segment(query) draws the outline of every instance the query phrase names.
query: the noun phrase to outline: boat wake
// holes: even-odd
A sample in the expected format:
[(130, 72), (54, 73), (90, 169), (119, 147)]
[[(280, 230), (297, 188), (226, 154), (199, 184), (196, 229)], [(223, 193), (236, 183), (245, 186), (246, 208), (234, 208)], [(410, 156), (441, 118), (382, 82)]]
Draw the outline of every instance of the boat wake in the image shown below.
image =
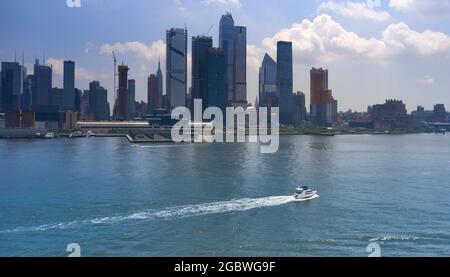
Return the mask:
[(157, 210), (150, 210), (133, 213), (128, 215), (107, 217), (84, 220), (61, 223), (49, 224), (33, 227), (20, 227), (4, 231), (0, 231), (0, 233), (32, 232), (36, 232), (59, 229), (63, 229), (78, 228), (83, 226), (96, 225), (114, 224), (126, 221), (139, 220), (145, 221), (148, 220), (168, 220), (172, 219), (207, 215), (214, 214), (220, 214), (234, 212), (241, 212), (261, 208), (279, 206), (298, 201), (294, 196), (274, 196), (272, 197), (250, 199), (250, 198), (228, 201), (174, 207)]

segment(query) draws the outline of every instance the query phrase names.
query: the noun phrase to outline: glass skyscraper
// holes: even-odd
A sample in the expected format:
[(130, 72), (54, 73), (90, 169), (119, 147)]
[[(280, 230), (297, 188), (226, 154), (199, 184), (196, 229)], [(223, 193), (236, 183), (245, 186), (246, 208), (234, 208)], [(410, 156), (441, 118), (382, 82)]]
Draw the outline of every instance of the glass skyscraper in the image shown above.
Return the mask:
[(291, 109), (290, 102), (292, 101), (293, 89), (293, 63), (292, 42), (287, 42), (281, 41), (277, 43), (277, 93), (279, 97), (280, 119), (280, 123), (284, 125), (291, 125)]
[(65, 110), (74, 110), (75, 98), (75, 63), (72, 61), (64, 61), (64, 66), (63, 87), (64, 85), (63, 108)]
[(21, 106), (21, 99), (23, 92), (23, 82), (24, 72), (23, 68), (19, 63), (15, 62), (2, 62), (1, 67), (1, 101), (1, 109), (3, 112), (10, 111), (15, 111), (20, 110)]
[(277, 80), (277, 63), (267, 54), (265, 54), (262, 64), (259, 70), (259, 106), (264, 107), (272, 106), (272, 101), (268, 101), (276, 96), (277, 92), (277, 88), (276, 84)]
[(123, 64), (118, 66), (119, 78), (118, 99), (118, 112), (116, 118), (120, 120), (126, 120), (128, 115), (128, 99), (127, 95), (128, 91), (128, 75), (129, 67)]
[(187, 80), (187, 30), (183, 29), (171, 29), (167, 31), (166, 38), (166, 72), (167, 70), (166, 79), (166, 91), (169, 101), (170, 109), (186, 106)]
[(48, 66), (39, 64), (38, 60), (36, 60), (36, 64), (34, 65), (35, 85), (35, 89), (33, 97), (33, 106), (46, 106), (50, 105), (51, 100), (50, 100), (52, 85), (52, 68)]
[(230, 13), (226, 13), (220, 20), (219, 33), (219, 47), (224, 49), (226, 58), (226, 77), (228, 90), (227, 94), (229, 103), (235, 106), (247, 106), (247, 93), (246, 70), (246, 53), (247, 41), (246, 27), (239, 26), (235, 26), (234, 19)]
[(207, 108), (208, 102), (208, 50), (213, 47), (213, 41), (211, 37), (202, 36), (192, 37), (192, 96), (191, 94), (192, 101), (196, 99), (202, 99), (203, 109)]
[(215, 48), (211, 48), (208, 52), (208, 56), (207, 63), (208, 67), (207, 82), (208, 100), (207, 107), (217, 107), (224, 111), (227, 105), (227, 81), (225, 77), (226, 73), (226, 58), (225, 53), (223, 49)]
[(89, 105), (88, 104), (89, 116), (93, 119), (99, 121), (105, 121), (110, 119), (110, 115), (109, 106), (107, 99), (107, 90), (100, 85), (100, 82), (96, 81), (92, 81), (89, 85), (88, 101)]
[(136, 115), (136, 96), (135, 94), (136, 82), (134, 79), (130, 79), (129, 81), (128, 79), (128, 94), (127, 92), (128, 104), (127, 106), (128, 110), (128, 119), (133, 119)]

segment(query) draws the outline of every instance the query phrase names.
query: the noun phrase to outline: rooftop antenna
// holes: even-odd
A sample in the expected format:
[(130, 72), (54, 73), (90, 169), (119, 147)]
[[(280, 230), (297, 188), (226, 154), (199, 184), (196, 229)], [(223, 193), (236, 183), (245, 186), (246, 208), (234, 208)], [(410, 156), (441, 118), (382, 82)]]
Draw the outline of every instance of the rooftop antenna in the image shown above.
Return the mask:
[(15, 50), (14, 55), (14, 62), (17, 62), (17, 59), (16, 54), (17, 54)]
[(24, 51), (22, 51), (22, 66), (26, 66), (24, 64), (24, 58), (25, 60), (24, 55)]

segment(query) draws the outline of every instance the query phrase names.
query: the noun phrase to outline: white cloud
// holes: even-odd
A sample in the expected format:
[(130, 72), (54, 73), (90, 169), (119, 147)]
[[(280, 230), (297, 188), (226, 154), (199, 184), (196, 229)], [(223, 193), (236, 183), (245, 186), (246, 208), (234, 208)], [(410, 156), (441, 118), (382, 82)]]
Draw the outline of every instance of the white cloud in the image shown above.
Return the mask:
[(450, 16), (450, 0), (390, 0), (389, 6), (394, 9), (405, 12), (412, 12), (420, 14), (426, 17), (441, 17)]
[(254, 45), (247, 44), (247, 66), (250, 72), (258, 72), (261, 65), (261, 62), (264, 55), (264, 50)]
[(166, 47), (165, 43), (161, 40), (159, 40), (154, 42), (150, 45), (140, 42), (135, 41), (131, 42), (118, 43), (112, 44), (105, 44), (100, 47), (100, 53), (102, 54), (111, 55), (113, 51), (117, 54), (127, 54), (131, 53), (139, 56), (149, 61), (156, 61), (160, 58), (165, 57)]
[(400, 10), (406, 10), (410, 8), (413, 1), (409, 0), (390, 0), (389, 5), (392, 8)]
[(423, 85), (432, 85), (436, 82), (435, 81), (431, 76), (427, 75), (426, 75), (422, 77), (417, 80), (417, 83)]
[(203, 4), (210, 5), (225, 5), (236, 6), (240, 6), (241, 4), (240, 0), (203, 0), (199, 1)]
[(267, 51), (273, 55), (276, 53), (276, 45), (278, 41), (292, 41), (295, 54), (295, 58), (300, 60), (304, 63), (313, 63), (318, 60), (325, 61), (340, 58), (359, 58), (380, 61), (389, 61), (407, 55), (413, 55), (414, 57), (425, 56), (441, 55), (446, 58), (450, 56), (450, 37), (442, 33), (430, 31), (419, 32), (412, 30), (405, 23), (393, 24), (389, 25), (379, 38), (364, 38), (355, 33), (346, 30), (328, 15), (324, 14), (318, 16), (312, 21), (306, 19), (299, 23), (293, 24), (290, 28), (286, 28), (281, 30), (273, 36), (263, 40), (263, 46)]
[[(50, 58), (46, 60), (46, 64), (51, 65), (52, 67), (53, 73), (57, 75), (63, 76), (64, 72), (64, 60), (60, 59), (52, 58)], [(86, 80), (90, 81), (95, 79), (95, 75), (86, 69), (75, 64), (75, 78), (79, 80)]]
[(318, 9), (318, 12), (331, 11), (335, 13), (343, 16), (352, 18), (357, 19), (366, 19), (374, 21), (388, 21), (391, 17), (389, 13), (385, 11), (378, 11), (371, 7), (365, 2), (340, 2), (338, 3), (333, 1), (329, 1), (321, 4)]
[(173, 0), (179, 12), (180, 11), (182, 13), (183, 13), (187, 12), (187, 8), (186, 8), (181, 0)]

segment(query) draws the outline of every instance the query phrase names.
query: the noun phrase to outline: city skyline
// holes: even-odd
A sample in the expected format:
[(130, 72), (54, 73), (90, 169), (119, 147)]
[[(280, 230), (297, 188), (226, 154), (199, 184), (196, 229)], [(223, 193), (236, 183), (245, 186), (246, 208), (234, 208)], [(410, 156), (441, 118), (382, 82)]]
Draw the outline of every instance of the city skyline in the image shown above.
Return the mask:
[[(415, 110), (416, 106), (421, 105), (429, 109), (436, 103), (449, 104), (446, 95), (449, 84), (445, 77), (450, 48), (448, 27), (444, 26), (447, 0), (428, 5), (428, 16), (434, 20), (423, 20), (415, 6), (401, 8), (392, 1), (381, 1), (381, 8), (369, 8), (365, 1), (355, 1), (363, 10), (359, 18), (353, 18), (342, 12), (354, 7), (346, 2), (304, 1), (297, 3), (284, 0), (282, 5), (268, 1), (264, 3), (263, 8), (278, 6), (272, 10), (274, 14), (286, 13), (283, 18), (277, 18), (274, 26), (267, 26), (270, 19), (255, 21), (260, 8), (252, 10), (255, 6), (254, 1), (232, 1), (239, 4), (214, 4), (215, 1), (181, 1), (155, 5), (152, 9), (148, 8), (148, 1), (137, 1), (133, 8), (142, 8), (142, 13), (137, 15), (135, 19), (119, 24), (110, 22), (105, 14), (126, 8), (120, 1), (104, 3), (100, 1), (84, 0), (81, 8), (67, 8), (64, 1), (58, 2), (40, 1), (39, 5), (32, 3), (25, 5), (10, 3), (2, 3), (2, 11), (14, 12), (19, 5), (25, 22), (19, 22), (8, 14), (2, 15), (0, 21), (16, 22), (11, 29), (1, 29), (2, 37), (9, 38), (0, 48), (0, 61), (13, 61), (15, 52), (19, 62), (24, 50), (27, 70), (32, 73), (35, 55), (41, 60), (45, 49), (46, 63), (53, 65), (53, 87), (63, 87), (63, 60), (72, 60), (76, 62), (76, 88), (85, 89), (92, 80), (99, 80), (109, 92), (109, 103), (113, 103), (112, 57), (109, 50), (116, 50), (119, 61), (130, 66), (130, 78), (136, 79), (136, 101), (146, 100), (148, 76), (155, 72), (159, 58), (164, 59), (165, 47), (164, 32), (173, 27), (183, 27), (185, 21), (188, 29), (188, 88), (191, 87), (191, 36), (206, 34), (213, 37), (214, 47), (218, 45), (219, 19), (229, 9), (238, 25), (247, 26), (247, 65), (248, 101), (253, 103), (258, 93), (258, 71), (266, 52), (276, 58), (276, 41), (288, 37), (293, 41), (294, 75), (294, 91), (304, 91), (309, 107), (309, 68), (322, 67), (330, 70), (330, 85), (342, 111), (349, 109), (364, 111), (371, 103), (379, 103), (389, 98), (403, 99), (409, 111)], [(143, 16), (144, 11), (150, 15), (160, 11), (179, 16), (158, 16), (159, 23), (149, 25)], [(306, 35), (320, 35), (320, 27), (331, 26), (329, 37), (318, 37), (316, 42), (305, 39)], [(46, 15), (64, 22), (59, 28), (39, 19)], [(100, 21), (97, 25), (79, 23), (80, 19), (91, 17), (94, 12)], [(395, 49), (387, 43), (387, 34), (392, 41), (403, 43), (404, 50)], [(35, 27), (48, 28), (38, 37), (30, 32)], [(39, 16), (30, 13), (39, 6), (49, 6)], [(63, 32), (62, 41), (73, 41), (70, 45), (56, 41), (56, 36)], [(298, 13), (292, 14), (287, 7), (298, 7), (301, 3)], [(113, 24), (112, 30), (106, 31), (103, 25), (107, 22)], [(209, 13), (207, 20), (198, 20), (199, 15)], [(101, 31), (96, 41), (91, 39), (96, 31)], [(317, 43), (322, 43), (323, 51), (317, 52)], [(23, 27), (33, 21), (33, 27), (28, 30)], [(314, 55), (321, 57), (321, 61), (311, 61)], [(419, 42), (428, 39), (428, 45)], [(362, 49), (354, 49), (359, 43)], [(365, 72), (362, 76), (354, 72)]]

